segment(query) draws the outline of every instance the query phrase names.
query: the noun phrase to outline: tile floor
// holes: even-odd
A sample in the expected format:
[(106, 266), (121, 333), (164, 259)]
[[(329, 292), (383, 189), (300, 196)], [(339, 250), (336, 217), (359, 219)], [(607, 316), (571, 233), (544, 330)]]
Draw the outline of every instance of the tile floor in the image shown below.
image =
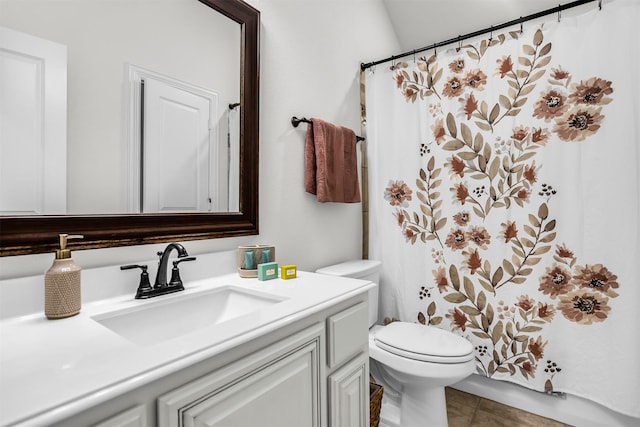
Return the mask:
[(533, 414), (461, 391), (450, 388), (446, 388), (447, 411), (448, 415), (449, 427), (570, 427), (569, 425)]

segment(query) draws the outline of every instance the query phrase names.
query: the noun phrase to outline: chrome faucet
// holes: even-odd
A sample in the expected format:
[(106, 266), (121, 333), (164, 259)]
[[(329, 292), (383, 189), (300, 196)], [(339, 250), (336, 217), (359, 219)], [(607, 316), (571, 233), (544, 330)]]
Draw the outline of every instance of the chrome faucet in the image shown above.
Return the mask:
[[(196, 257), (189, 257), (185, 248), (180, 243), (170, 243), (163, 251), (156, 253), (159, 257), (158, 268), (156, 275), (155, 283), (153, 287), (149, 284), (149, 278), (146, 265), (128, 265), (119, 267), (122, 270), (140, 268), (142, 271), (135, 299), (144, 299), (184, 290), (184, 286), (180, 277), (178, 266), (181, 262), (196, 260)], [(171, 279), (167, 283), (167, 272), (170, 255), (175, 248), (177, 252), (178, 259), (173, 261), (173, 265)]]

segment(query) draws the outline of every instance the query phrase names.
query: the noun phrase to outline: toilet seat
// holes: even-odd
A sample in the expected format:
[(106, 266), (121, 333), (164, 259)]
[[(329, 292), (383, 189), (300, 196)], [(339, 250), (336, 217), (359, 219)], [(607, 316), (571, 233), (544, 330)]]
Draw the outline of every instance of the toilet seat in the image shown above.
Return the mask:
[(434, 327), (406, 322), (394, 322), (377, 330), (374, 337), (374, 341), (377, 347), (396, 355), (419, 361), (447, 364), (464, 363), (474, 358), (473, 345), (467, 340), (448, 331)]

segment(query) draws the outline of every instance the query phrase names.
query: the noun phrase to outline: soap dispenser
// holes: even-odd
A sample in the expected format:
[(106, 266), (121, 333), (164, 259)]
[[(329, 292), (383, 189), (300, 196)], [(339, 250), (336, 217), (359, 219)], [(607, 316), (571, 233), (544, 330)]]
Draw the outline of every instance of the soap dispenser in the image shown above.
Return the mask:
[(45, 314), (48, 319), (59, 319), (69, 317), (79, 313), (81, 306), (81, 268), (76, 264), (71, 256), (71, 252), (67, 247), (67, 241), (70, 239), (79, 239), (84, 237), (80, 235), (59, 234), (59, 241), (60, 247), (56, 252), (56, 257), (52, 265), (45, 275)]

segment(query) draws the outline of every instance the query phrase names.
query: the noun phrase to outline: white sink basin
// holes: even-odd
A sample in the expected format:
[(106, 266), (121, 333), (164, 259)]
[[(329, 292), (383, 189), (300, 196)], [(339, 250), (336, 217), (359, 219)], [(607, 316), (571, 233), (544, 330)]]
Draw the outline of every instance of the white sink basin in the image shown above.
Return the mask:
[(233, 286), (225, 286), (206, 291), (189, 294), (178, 293), (157, 297), (152, 300), (142, 301), (134, 306), (96, 315), (92, 319), (123, 337), (137, 344), (144, 345), (150, 345), (181, 336), (202, 328), (214, 325), (254, 312), (282, 301), (286, 298)]

